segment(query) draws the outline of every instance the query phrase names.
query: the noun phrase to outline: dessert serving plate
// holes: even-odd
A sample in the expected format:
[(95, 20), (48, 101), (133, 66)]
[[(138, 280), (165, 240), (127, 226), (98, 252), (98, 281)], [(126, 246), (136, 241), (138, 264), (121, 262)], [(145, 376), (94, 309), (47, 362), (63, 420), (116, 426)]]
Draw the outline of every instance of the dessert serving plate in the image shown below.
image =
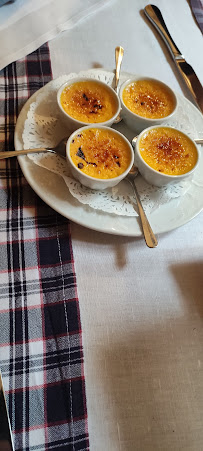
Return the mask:
[[(119, 235), (136, 237), (142, 234), (138, 217), (125, 216), (107, 213), (83, 204), (70, 194), (69, 190), (62, 177), (46, 169), (36, 165), (33, 161), (26, 156), (19, 156), (18, 160), (24, 175), (30, 185), (39, 196), (44, 201), (56, 211), (65, 217), (81, 225), (101, 232)], [(173, 199), (169, 202), (160, 206), (147, 215), (153, 230), (156, 234), (166, 232), (172, 230), (185, 224), (201, 212), (203, 208), (203, 154), (201, 154), (198, 170), (195, 174), (190, 187), (183, 196)], [(203, 135), (203, 117), (194, 105), (181, 95), (176, 94), (179, 102), (189, 120), (188, 129), (193, 126), (193, 134), (196, 133), (196, 138), (201, 138)], [(54, 81), (51, 81), (32, 96), (26, 103), (22, 109), (18, 118), (15, 131), (15, 149), (20, 150), (24, 148), (22, 133), (23, 135), (25, 121), (31, 104), (36, 100), (40, 92), (50, 89)], [(82, 76), (88, 76), (106, 81), (110, 85), (113, 76), (112, 72), (98, 69), (82, 72)], [(129, 138), (133, 137), (132, 132), (126, 135), (126, 128), (125, 123), (121, 122), (114, 127)], [(123, 73), (121, 77), (121, 83), (134, 75)], [(182, 119), (179, 117), (179, 124)]]

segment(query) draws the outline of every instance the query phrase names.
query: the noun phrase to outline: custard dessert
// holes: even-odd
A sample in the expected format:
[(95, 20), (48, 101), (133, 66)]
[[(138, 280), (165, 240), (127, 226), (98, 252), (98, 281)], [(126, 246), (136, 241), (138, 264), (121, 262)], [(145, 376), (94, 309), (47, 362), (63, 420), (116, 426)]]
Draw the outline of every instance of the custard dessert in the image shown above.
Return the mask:
[(62, 107), (67, 114), (73, 118), (79, 121), (86, 123), (102, 123), (107, 121), (113, 117), (116, 113), (118, 108), (118, 103), (108, 87), (93, 80), (88, 81), (81, 81), (75, 82), (65, 87), (61, 94), (60, 101)]
[(198, 156), (197, 150), (195, 144), (185, 135), (176, 129), (164, 127), (158, 127), (147, 131), (142, 136), (139, 143), (139, 148), (140, 154), (144, 161), (153, 169), (164, 174), (178, 176), (186, 173), (193, 169), (197, 162)]
[(171, 114), (174, 110), (176, 105), (175, 98), (172, 92), (167, 86), (155, 80), (146, 79), (142, 79), (130, 83), (123, 89), (123, 93), (122, 98), (125, 105), (128, 109), (139, 116), (151, 119), (158, 119), (166, 117)]
[(129, 166), (132, 158), (128, 143), (119, 135), (112, 130), (108, 130), (100, 128), (88, 128), (76, 135), (75, 135), (70, 144), (70, 156), (75, 166), (88, 176), (101, 179), (108, 179), (116, 177), (124, 173)]

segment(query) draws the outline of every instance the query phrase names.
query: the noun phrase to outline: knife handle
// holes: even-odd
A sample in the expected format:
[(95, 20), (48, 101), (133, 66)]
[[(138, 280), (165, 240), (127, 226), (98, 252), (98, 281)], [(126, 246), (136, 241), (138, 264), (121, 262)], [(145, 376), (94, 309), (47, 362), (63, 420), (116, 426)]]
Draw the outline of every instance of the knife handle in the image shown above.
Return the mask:
[(162, 15), (159, 9), (159, 8), (154, 5), (148, 5), (144, 8), (144, 12), (147, 17), (151, 22), (160, 34), (162, 38), (167, 46), (174, 60), (175, 59), (179, 58), (184, 60), (183, 56), (174, 42), (167, 28)]

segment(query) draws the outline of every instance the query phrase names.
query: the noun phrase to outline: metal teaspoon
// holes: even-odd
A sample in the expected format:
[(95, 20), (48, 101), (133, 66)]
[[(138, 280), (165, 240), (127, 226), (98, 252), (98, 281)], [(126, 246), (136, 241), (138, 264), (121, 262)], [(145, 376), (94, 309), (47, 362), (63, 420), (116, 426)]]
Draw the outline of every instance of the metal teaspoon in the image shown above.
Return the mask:
[[(119, 91), (119, 87), (120, 71), (123, 57), (124, 51), (124, 49), (120, 46), (119, 46), (115, 48), (115, 58), (116, 64), (115, 81), (115, 90), (118, 96)], [(120, 112), (114, 121), (114, 123), (118, 123), (122, 120)]]

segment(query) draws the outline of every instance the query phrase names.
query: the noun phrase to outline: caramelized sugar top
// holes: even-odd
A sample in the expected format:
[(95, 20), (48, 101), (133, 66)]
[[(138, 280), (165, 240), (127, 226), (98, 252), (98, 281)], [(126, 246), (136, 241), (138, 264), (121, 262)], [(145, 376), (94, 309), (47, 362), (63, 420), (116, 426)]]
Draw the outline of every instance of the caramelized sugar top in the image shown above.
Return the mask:
[(162, 118), (167, 116), (171, 114), (175, 107), (175, 102), (174, 98), (169, 89), (157, 81), (151, 80), (140, 80), (133, 82), (126, 86), (123, 91), (123, 101), (126, 106), (133, 112), (140, 116), (152, 119)]
[(92, 177), (103, 179), (107, 179), (116, 177), (124, 172), (129, 166), (131, 159), (131, 155), (130, 150), (125, 140), (119, 135), (118, 135), (111, 130), (93, 128), (91, 129), (86, 129), (75, 136), (70, 145), (70, 155), (73, 162), (82, 172)]
[(82, 122), (89, 123), (99, 123), (104, 122), (108, 120), (116, 114), (117, 108), (117, 103), (113, 95), (109, 89), (103, 85), (99, 84), (94, 81), (81, 81), (72, 84), (68, 86), (62, 91), (61, 98), (61, 104), (66, 113), (67, 113), (72, 117)]
[(140, 153), (145, 162), (154, 169), (165, 174), (172, 175), (181, 175), (190, 171), (195, 165), (197, 161), (197, 151), (195, 146), (191, 140), (180, 132), (171, 128), (162, 127), (158, 128), (154, 128), (143, 134), (139, 144)]

